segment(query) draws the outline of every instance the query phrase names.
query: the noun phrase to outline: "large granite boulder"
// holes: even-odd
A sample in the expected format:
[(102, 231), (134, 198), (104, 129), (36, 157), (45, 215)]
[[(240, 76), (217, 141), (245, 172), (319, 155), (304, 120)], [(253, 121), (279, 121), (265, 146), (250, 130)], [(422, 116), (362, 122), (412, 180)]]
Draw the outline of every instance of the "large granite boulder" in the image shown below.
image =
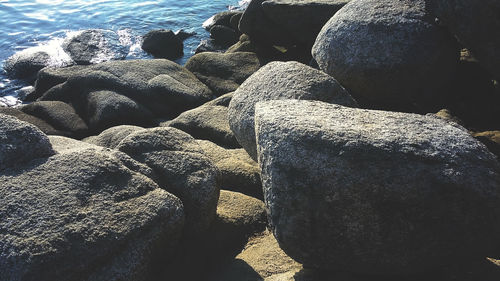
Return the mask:
[(120, 38), (118, 34), (112, 31), (99, 29), (91, 29), (87, 30), (83, 30), (69, 36), (64, 41), (62, 46), (64, 50), (71, 58), (75, 63), (83, 65), (93, 64), (111, 60), (117, 60), (124, 59), (128, 54), (129, 48), (120, 42)]
[(195, 74), (197, 78), (208, 86), (213, 92), (217, 96), (223, 95), (236, 90), (246, 79), (260, 68), (261, 64), (256, 54), (255, 53), (245, 52), (229, 53), (203, 52), (190, 58), (185, 65), (187, 69)]
[(45, 134), (50, 135), (66, 135), (66, 132), (62, 132), (58, 130), (57, 130), (51, 125), (45, 121), (41, 119), (31, 115), (27, 114), (16, 108), (8, 107), (0, 107), (0, 114), (3, 114), (15, 117), (22, 121), (24, 121), (34, 125), (39, 129)]
[(243, 12), (242, 11), (238, 11), (234, 10), (236, 11), (226, 11), (220, 12), (214, 15), (208, 19), (203, 23), (203, 27), (208, 31), (210, 31), (213, 26), (218, 25), (229, 27), (233, 27), (231, 24), (231, 17), (243, 14)]
[(172, 118), (184, 111), (198, 106), (208, 101), (213, 97), (212, 92), (189, 71), (175, 63), (164, 59), (156, 59), (154, 60), (139, 60), (113, 61), (87, 66), (77, 66), (56, 69), (52, 68), (45, 69), (39, 73), (36, 85), (36, 94), (40, 96), (39, 100), (61, 101), (72, 105), (85, 122), (91, 125), (95, 130), (122, 124), (143, 125), (152, 124), (154, 118)]
[(399, 274), (421, 272), (446, 265), (452, 261), (484, 256), (498, 244), (500, 205), (500, 165), (495, 156), (462, 127), (433, 116), (350, 108), (316, 101), (287, 100), (257, 103), (255, 116), (259, 161), (261, 168), (265, 202), (269, 212), (270, 226), (284, 251), (305, 266), (370, 274)]
[(145, 35), (143, 36), (142, 49), (147, 52), (151, 54), (156, 58), (175, 59), (183, 56), (183, 43), (181, 39), (171, 30), (159, 29), (161, 30), (154, 30), (150, 31)]
[(34, 116), (43, 120), (59, 131), (65, 132), (65, 135), (75, 138), (81, 138), (87, 134), (89, 129), (87, 125), (75, 111), (73, 107), (66, 103), (58, 101), (38, 101), (24, 106), (20, 108), (22, 112)]
[(318, 70), (297, 62), (272, 62), (263, 67), (244, 82), (235, 92), (229, 106), (229, 124), (238, 141), (253, 159), (257, 159), (255, 139), (254, 118), (254, 114), (255, 104), (260, 101), (282, 99), (298, 99), (317, 100), (349, 106), (356, 106), (357, 104), (345, 89), (333, 78)]
[(215, 217), (219, 192), (216, 182), (217, 170), (198, 144), (191, 136), (177, 129), (168, 127), (153, 128), (134, 132), (125, 137), (116, 147), (117, 150), (124, 152), (137, 161), (151, 167), (157, 176), (160, 187), (182, 199), (186, 216), (186, 235), (199, 235), (206, 231)]
[(4, 280), (149, 280), (149, 270), (155, 259), (165, 259), (174, 255), (176, 245), (182, 232), (183, 220), (183, 206), (179, 199), (161, 189), (150, 179), (125, 167), (121, 162), (108, 154), (91, 149), (82, 149), (55, 155), (48, 158), (34, 160), (22, 166), (0, 171), (0, 248), (0, 274)]
[(334, 77), (362, 104), (374, 108), (409, 110), (413, 108), (415, 103), (422, 108), (433, 106), (446, 97), (442, 87), (450, 82), (457, 64), (459, 51), (453, 38), (442, 28), (438, 26), (426, 10), (424, 0), (353, 0), (346, 5), (329, 20), (320, 32), (312, 49), (313, 56), (322, 70)]
[(457, 36), (461, 43), (469, 49), (484, 67), (488, 69), (495, 77), (496, 79), (500, 79), (500, 37), (496, 36), (500, 27), (500, 19), (498, 15), (500, 12), (500, 3), (496, 0), (485, 0), (481, 1), (469, 0), (457, 0), (453, 1), (439, 0), (426, 0), (429, 9), (438, 17), (440, 22), (448, 27), (453, 34)]
[(144, 130), (144, 128), (138, 126), (128, 125), (122, 125), (118, 126), (115, 126), (107, 129), (102, 132), (96, 136), (91, 136), (82, 140), (88, 143), (100, 146), (113, 149), (126, 137), (131, 134), (138, 131)]
[(46, 135), (33, 125), (22, 121), (12, 116), (8, 115), (0, 114), (0, 171), (9, 167), (27, 162), (34, 159), (47, 157), (55, 154)]

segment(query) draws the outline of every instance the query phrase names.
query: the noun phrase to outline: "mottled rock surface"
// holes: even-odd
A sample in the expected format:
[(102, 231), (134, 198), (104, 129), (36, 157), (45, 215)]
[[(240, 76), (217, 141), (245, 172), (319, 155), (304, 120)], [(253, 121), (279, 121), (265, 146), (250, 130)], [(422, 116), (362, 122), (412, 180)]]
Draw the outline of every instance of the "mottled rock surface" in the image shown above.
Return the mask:
[(444, 98), (443, 86), (449, 83), (458, 61), (459, 51), (452, 36), (434, 23), (434, 18), (425, 10), (425, 0), (353, 0), (336, 13), (324, 26), (318, 36), (312, 50), (313, 56), (322, 70), (337, 79), (359, 102), (373, 108), (404, 109), (411, 108), (414, 104), (433, 105)]
[(469, 134), (464, 128), (436, 117), (413, 114), (356, 109), (314, 101), (287, 100), (257, 103), (255, 118), (259, 156), (265, 200), (273, 233), (286, 253), (306, 266), (371, 274), (399, 274), (421, 272), (447, 265), (450, 261), (484, 256), (498, 244), (498, 227), (500, 191), (500, 165), (495, 156)]

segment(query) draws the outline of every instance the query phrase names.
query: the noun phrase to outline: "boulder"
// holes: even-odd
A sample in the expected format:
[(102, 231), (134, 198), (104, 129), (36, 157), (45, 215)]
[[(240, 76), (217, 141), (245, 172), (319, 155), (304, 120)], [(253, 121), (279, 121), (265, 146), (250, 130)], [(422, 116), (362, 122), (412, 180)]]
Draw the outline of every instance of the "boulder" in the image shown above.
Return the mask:
[(229, 124), (238, 141), (253, 159), (257, 160), (255, 139), (254, 118), (254, 112), (255, 104), (260, 101), (282, 99), (298, 99), (317, 100), (349, 106), (356, 106), (357, 104), (345, 89), (333, 78), (318, 70), (297, 62), (271, 62), (255, 73), (242, 84), (235, 92), (229, 106)]
[(486, 256), (498, 243), (500, 206), (500, 164), (496, 157), (462, 127), (433, 116), (350, 108), (316, 101), (287, 100), (257, 103), (255, 114), (258, 153), (265, 201), (272, 230), (283, 250), (293, 258), (308, 267), (347, 271), (362, 274), (408, 274), (427, 271), (444, 266), (454, 261)]
[(3, 114), (12, 116), (17, 118), (20, 120), (34, 125), (39, 129), (45, 134), (50, 135), (66, 135), (67, 133), (57, 130), (52, 126), (45, 121), (41, 119), (31, 115), (27, 114), (16, 108), (6, 107), (0, 107), (0, 114)]
[(500, 131), (484, 131), (486, 132), (482, 132), (474, 133), (473, 136), (480, 141), (485, 144), (492, 153), (494, 153), (500, 160)]
[(239, 34), (233, 29), (232, 28), (220, 25), (214, 25), (210, 30), (210, 37), (214, 39), (215, 43), (221, 46), (226, 48), (238, 42), (239, 38)]
[(88, 126), (75, 111), (73, 107), (66, 103), (58, 101), (39, 101), (23, 106), (21, 109), (24, 113), (32, 115), (45, 121), (56, 129), (65, 133), (65, 135), (75, 138), (80, 138), (86, 135), (88, 130)]
[(214, 104), (210, 102), (197, 108), (183, 112), (176, 118), (165, 123), (165, 125), (179, 129), (191, 135), (196, 139), (209, 140), (221, 146), (231, 148), (237, 148), (241, 147), (237, 141), (229, 126), (227, 105), (211, 105)]
[(259, 59), (255, 53), (246, 52), (228, 53), (204, 52), (193, 56), (185, 64), (186, 69), (194, 73), (198, 79), (204, 83), (212, 90), (215, 95), (219, 96), (234, 91), (251, 75), (258, 70), (261, 66)]
[(116, 146), (117, 150), (124, 152), (137, 161), (151, 167), (159, 178), (158, 183), (164, 189), (180, 198), (183, 204), (186, 217), (186, 235), (194, 236), (203, 234), (208, 228), (215, 217), (219, 190), (216, 184), (217, 171), (210, 160), (205, 156), (203, 151), (195, 140), (187, 134), (177, 129), (168, 127), (162, 127), (151, 129), (146, 129), (132, 133), (126, 137)]
[(26, 78), (31, 80), (38, 72), (38, 71), (47, 66), (50, 65), (50, 56), (48, 53), (41, 51), (36, 51), (32, 52), (31, 50), (27, 49), (27, 51), (17, 53), (10, 57), (6, 60), (3, 67), (5, 71), (10, 77), (22, 79)]
[(200, 43), (195, 50), (195, 54), (198, 54), (204, 52), (221, 52), (226, 48), (222, 46), (221, 46), (216, 43), (214, 39), (210, 38), (207, 40), (201, 40)]
[(174, 59), (179, 58), (183, 56), (183, 42), (174, 32), (170, 30), (161, 29), (159, 30), (154, 30), (150, 31), (145, 35), (143, 36), (142, 49), (147, 52), (151, 54), (156, 58)]
[(270, 19), (289, 33), (297, 43), (310, 47), (313, 45), (316, 38), (321, 29), (330, 18), (350, 0), (265, 0), (261, 5), (266, 17)]
[(424, 110), (429, 107), (436, 111), (447, 95), (443, 87), (449, 83), (457, 66), (459, 50), (453, 37), (437, 25), (425, 9), (425, 0), (352, 0), (334, 15), (325, 25), (318, 36), (312, 50), (313, 56), (323, 71), (335, 77), (364, 106), (374, 108), (405, 110)]
[(179, 30), (175, 32), (174, 32), (176, 36), (179, 40), (183, 41), (188, 38), (193, 36), (196, 35), (196, 32), (185, 31), (182, 29)]
[(460, 42), (470, 50), (483, 66), (489, 70), (494, 75), (496, 79), (500, 80), (500, 37), (494, 36), (500, 28), (500, 19), (498, 15), (500, 12), (500, 3), (495, 0), (476, 1), (472, 0), (458, 0), (454, 1), (434, 0), (426, 0), (428, 8), (437, 16), (442, 24), (447, 26), (452, 33), (457, 36)]
[[(175, 117), (181, 112), (199, 106), (213, 97), (211, 91), (189, 71), (175, 63), (164, 59), (155, 59), (153, 60), (139, 60), (111, 61), (89, 66), (78, 66), (56, 69), (45, 69), (40, 72), (36, 85), (36, 91), (41, 100), (57, 100), (72, 104), (78, 113), (84, 117), (87, 110), (87, 103), (86, 99), (89, 93), (99, 91), (111, 91), (124, 96), (143, 106), (158, 117)], [(137, 110), (136, 106), (130, 105), (126, 108), (132, 109), (128, 113), (134, 115)]]
[(143, 126), (145, 127), (154, 125), (153, 118), (153, 114), (144, 106), (125, 96), (112, 91), (105, 90), (92, 92), (87, 95), (87, 117), (89, 128), (94, 132), (99, 132), (104, 129), (123, 124)]
[(110, 60), (117, 60), (124, 59), (128, 54), (129, 48), (121, 43), (118, 34), (112, 31), (97, 29), (81, 30), (65, 39), (62, 46), (65, 52), (70, 56), (72, 60), (78, 64), (85, 65), (98, 63)]
[(263, 200), (261, 179), (260, 176), (260, 169), (257, 163), (251, 159), (244, 149), (226, 149), (206, 140), (198, 140), (199, 145), (203, 150), (205, 154), (214, 164), (217, 168), (218, 172), (217, 179), (218, 186), (223, 189), (237, 192)]
[(35, 160), (15, 169), (8, 169), (0, 172), (0, 248), (0, 274), (4, 280), (150, 280), (148, 274), (153, 263), (171, 258), (182, 232), (183, 222), (183, 206), (179, 199), (158, 187), (152, 180), (123, 166), (121, 162), (106, 153), (100, 153), (92, 149), (82, 149), (78, 151), (59, 154), (43, 159)]
[(53, 155), (54, 152), (46, 135), (33, 125), (8, 115), (0, 114), (0, 171), (13, 166), (27, 162), (34, 159), (47, 157)]
[(138, 126), (128, 125), (122, 125), (118, 126), (112, 127), (105, 130), (96, 136), (91, 136), (82, 140), (88, 143), (100, 146), (113, 149), (126, 137), (132, 133), (139, 131), (144, 130), (144, 128)]

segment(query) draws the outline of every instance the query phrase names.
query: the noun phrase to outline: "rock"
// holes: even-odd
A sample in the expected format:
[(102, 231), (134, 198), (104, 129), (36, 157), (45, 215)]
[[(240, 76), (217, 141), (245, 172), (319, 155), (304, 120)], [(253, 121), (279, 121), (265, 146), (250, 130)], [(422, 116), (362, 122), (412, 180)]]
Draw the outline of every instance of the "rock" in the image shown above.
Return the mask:
[(238, 42), (231, 46), (226, 50), (226, 53), (243, 52), (252, 52), (256, 53), (258, 49), (256, 45), (252, 42), (251, 42), (249, 36), (243, 33), (240, 37)]
[(217, 44), (214, 39), (211, 39), (211, 38), (207, 40), (202, 40), (195, 50), (195, 54), (198, 54), (204, 52), (222, 52), (225, 48), (222, 46), (217, 45)]
[(33, 125), (8, 115), (0, 114), (0, 171), (13, 166), (27, 162), (34, 159), (48, 157), (54, 154), (54, 152), (46, 135)]
[(197, 108), (183, 112), (176, 118), (166, 123), (166, 125), (182, 130), (197, 139), (209, 140), (221, 146), (232, 148), (237, 148), (241, 147), (237, 141), (229, 126), (227, 105), (225, 106), (206, 104)]
[(274, 0), (265, 0), (261, 5), (265, 15), (288, 32), (294, 39), (294, 41), (310, 48), (313, 45), (316, 38), (321, 29), (330, 18), (341, 8), (351, 0), (348, 0)]
[(210, 37), (214, 39), (215, 43), (222, 46), (226, 48), (234, 44), (239, 41), (239, 34), (233, 29), (232, 28), (220, 25), (214, 25), (210, 30)]
[(322, 70), (334, 77), (363, 105), (372, 108), (407, 110), (425, 110), (428, 106), (435, 110), (446, 97), (443, 87), (449, 83), (457, 64), (459, 51), (452, 37), (443, 29), (437, 26), (426, 10), (424, 0), (383, 0), (352, 0), (331, 18), (318, 35), (312, 50), (313, 56)]
[(185, 31), (182, 29), (181, 29), (177, 31), (176, 30), (175, 34), (178, 39), (182, 41), (183, 41), (188, 38), (193, 36), (196, 35), (196, 32), (193, 32)]
[(182, 232), (183, 218), (183, 204), (174, 196), (159, 188), (153, 181), (142, 175), (128, 169), (110, 155), (90, 149), (83, 149), (79, 151), (58, 154), (48, 158), (36, 160), (16, 169), (3, 170), (0, 174), (0, 246), (3, 250), (0, 254), (0, 275), (5, 280), (148, 280), (151, 265), (158, 260), (164, 260), (171, 257)]
[(104, 129), (123, 124), (143, 126), (145, 127), (153, 125), (153, 114), (148, 109), (129, 98), (123, 95), (118, 94), (112, 91), (108, 91), (98, 91), (89, 93), (87, 97), (87, 115), (90, 129), (94, 132), (100, 132)]
[(261, 63), (255, 53), (246, 52), (230, 53), (225, 53), (205, 52), (203, 53), (197, 54), (190, 58), (185, 65), (185, 67), (196, 75), (198, 79), (207, 85), (212, 90), (215, 95), (219, 96), (234, 91), (251, 75), (261, 67)]
[(232, 29), (239, 33), (240, 33), (238, 28), (240, 19), (241, 19), (243, 12), (239, 12), (231, 16), (229, 24)]
[(156, 58), (176, 59), (183, 56), (183, 42), (174, 32), (170, 30), (161, 29), (159, 30), (154, 30), (150, 31), (145, 35), (143, 37), (142, 49), (147, 52), (152, 54)]
[(126, 137), (116, 146), (117, 150), (124, 152), (140, 163), (148, 165), (159, 176), (159, 186), (180, 198), (183, 203), (186, 217), (186, 228), (185, 235), (202, 235), (208, 228), (215, 217), (217, 204), (219, 196), (219, 189), (216, 185), (216, 179), (217, 171), (211, 162), (204, 154), (197, 142), (189, 135), (177, 129), (168, 127), (163, 127), (133, 132)]
[(66, 103), (58, 101), (39, 101), (24, 106), (20, 109), (25, 113), (41, 119), (48, 123), (56, 129), (65, 133), (65, 135), (75, 138), (81, 138), (87, 134), (88, 128), (87, 124), (81, 119), (72, 106)]
[(218, 25), (229, 27), (232, 27), (230, 22), (232, 17), (236, 15), (241, 15), (244, 13), (241, 11), (224, 11), (219, 13), (218, 13), (208, 19), (203, 23), (203, 27), (208, 31), (210, 31), (213, 26)]
[(229, 190), (242, 193), (262, 200), (263, 198), (260, 174), (260, 169), (257, 163), (251, 159), (244, 149), (226, 149), (206, 140), (198, 140), (199, 145), (203, 150), (205, 154), (214, 164), (217, 168), (218, 172), (217, 179), (218, 186), (222, 189)]
[(70, 56), (72, 60), (78, 64), (85, 65), (98, 63), (110, 60), (119, 60), (124, 59), (128, 54), (128, 47), (120, 43), (120, 39), (118, 34), (112, 31), (97, 29), (86, 30), (80, 31), (65, 39), (63, 43), (63, 49)]
[[(190, 72), (176, 63), (163, 59), (139, 60), (111, 61), (89, 66), (76, 66), (58, 69), (45, 69), (39, 73), (39, 77), (36, 84), (36, 91), (41, 100), (57, 100), (72, 104), (80, 116), (85, 117), (87, 111), (86, 98), (89, 93), (99, 91), (111, 91), (128, 98), (152, 112), (155, 117), (166, 117), (173, 118), (183, 111), (196, 107), (213, 98), (211, 91)], [(136, 106), (129, 105), (129, 114), (135, 115), (137, 111)], [(85, 119), (86, 123), (90, 121)]]
[(471, 137), (464, 128), (435, 117), (414, 114), (357, 109), (314, 101), (265, 101), (256, 105), (255, 116), (258, 151), (265, 201), (274, 235), (286, 253), (308, 267), (347, 271), (362, 274), (408, 274), (426, 271), (444, 266), (456, 260), (467, 260), (473, 257), (483, 257), (498, 244), (498, 226), (500, 191), (500, 162), (480, 143)]
[(478, 1), (470, 0), (445, 1), (441, 0), (431, 1), (427, 0), (428, 8), (439, 18), (440, 22), (448, 27), (452, 33), (456, 35), (462, 44), (468, 48), (485, 68), (486, 68), (494, 75), (496, 79), (500, 79), (500, 65), (499, 61), (500, 55), (499, 51), (500, 45), (500, 38), (494, 35), (500, 27), (500, 18), (497, 16), (500, 11), (500, 3), (495, 0)]
[(480, 141), (485, 144), (492, 153), (494, 153), (500, 160), (500, 131), (488, 131), (484, 132), (474, 133), (473, 136)]
[(112, 127), (105, 130), (98, 135), (97, 136), (93, 136), (83, 139), (83, 141), (92, 144), (108, 148), (114, 149), (124, 138), (133, 133), (139, 131), (144, 130), (144, 128), (136, 126), (128, 125), (122, 125), (118, 126)]
[(236, 192), (221, 190), (217, 208), (217, 215), (210, 229), (211, 251), (212, 264), (216, 255), (221, 260), (228, 257), (233, 257), (239, 253), (247, 242), (250, 237), (256, 233), (260, 233), (266, 229), (267, 222), (265, 206), (262, 201)]
[(434, 115), (445, 120), (450, 121), (448, 122), (453, 122), (461, 126), (464, 126), (463, 121), (461, 120), (453, 114), (450, 110), (446, 109), (443, 109), (439, 111)]
[(260, 101), (280, 99), (296, 99), (319, 100), (349, 106), (356, 106), (356, 103), (349, 94), (336, 80), (322, 72), (297, 62), (271, 62), (255, 73), (242, 84), (235, 92), (229, 106), (229, 124), (238, 141), (253, 159), (257, 160), (255, 139), (254, 120), (254, 108), (256, 103)]
[(52, 126), (45, 121), (41, 119), (31, 115), (27, 114), (16, 108), (12, 108), (0, 107), (0, 114), (3, 114), (12, 116), (17, 118), (22, 121), (29, 123), (36, 126), (39, 129), (45, 134), (50, 135), (64, 135), (67, 133), (57, 130)]
[(22, 79), (24, 78), (31, 79), (38, 73), (38, 71), (50, 64), (50, 56), (47, 52), (39, 51), (31, 52), (31, 50), (26, 51), (17, 53), (7, 59), (4, 64), (4, 68), (7, 74), (12, 77)]
[(250, 239), (245, 248), (232, 262), (217, 273), (210, 280), (224, 281), (241, 280), (249, 281), (254, 280), (266, 280), (271, 277), (283, 274), (294, 274), (302, 269), (302, 266), (284, 253), (273, 236), (268, 230), (261, 234)]

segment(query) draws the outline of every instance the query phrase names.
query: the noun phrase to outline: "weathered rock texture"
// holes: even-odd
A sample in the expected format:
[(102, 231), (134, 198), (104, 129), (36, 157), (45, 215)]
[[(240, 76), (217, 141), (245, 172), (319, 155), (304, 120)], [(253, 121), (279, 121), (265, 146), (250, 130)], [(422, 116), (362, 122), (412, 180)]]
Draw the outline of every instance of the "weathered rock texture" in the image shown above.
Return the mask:
[(255, 140), (254, 117), (254, 108), (256, 103), (260, 101), (283, 99), (295, 99), (318, 100), (350, 106), (356, 106), (357, 104), (349, 94), (336, 80), (322, 72), (300, 63), (296, 62), (272, 62), (263, 67), (244, 82), (235, 92), (229, 106), (229, 124), (238, 141), (253, 159), (257, 160)]
[(442, 88), (451, 79), (458, 61), (458, 49), (452, 37), (446, 31), (435, 24), (434, 19), (426, 12), (424, 0), (353, 0), (336, 13), (325, 25), (318, 36), (312, 50), (313, 56), (322, 70), (331, 75), (350, 91), (352, 95), (362, 103), (374, 108), (411, 108), (415, 103), (424, 105), (437, 103), (445, 93)]
[(371, 274), (397, 274), (421, 272), (445, 265), (453, 260), (467, 259), (484, 256), (498, 243), (498, 229), (500, 190), (500, 164), (494, 155), (459, 126), (435, 117), (412, 114), (356, 109), (314, 101), (266, 101), (257, 105), (255, 117), (259, 157), (265, 200), (273, 233), (286, 253), (306, 266)]

